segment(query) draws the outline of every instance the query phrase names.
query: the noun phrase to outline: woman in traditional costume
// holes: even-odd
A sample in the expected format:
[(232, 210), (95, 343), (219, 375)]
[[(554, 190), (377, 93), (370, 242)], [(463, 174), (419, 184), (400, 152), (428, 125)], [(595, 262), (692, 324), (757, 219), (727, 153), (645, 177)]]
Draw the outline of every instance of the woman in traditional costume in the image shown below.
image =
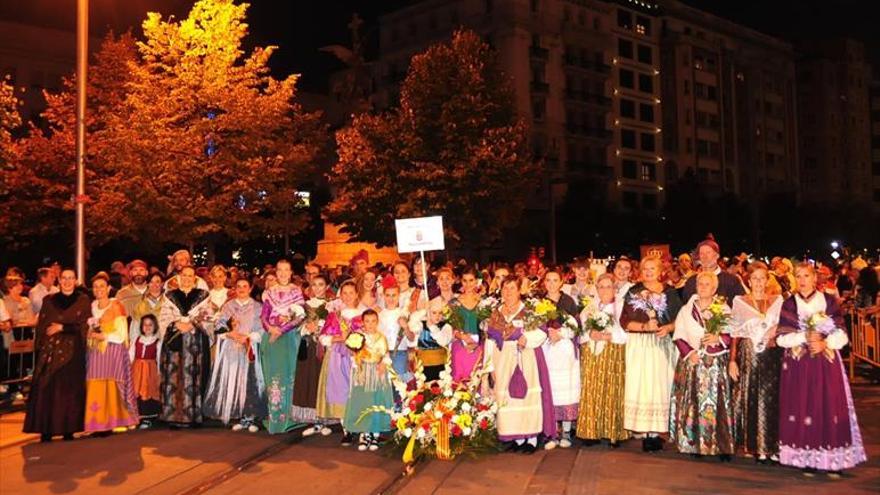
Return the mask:
[(805, 475), (813, 476), (816, 471), (823, 471), (838, 478), (841, 472), (867, 460), (853, 402), (850, 386), (839, 351), (849, 342), (844, 328), (840, 306), (833, 297), (816, 291), (816, 275), (814, 267), (808, 263), (800, 263), (795, 270), (796, 292), (782, 304), (778, 330), (777, 343), (784, 351), (780, 384), (780, 406), (779, 423), (780, 463), (804, 469)]
[(461, 328), (454, 328), (451, 346), (451, 367), (453, 382), (463, 382), (470, 378), (476, 364), (482, 360), (482, 348), (480, 334), (479, 308), (481, 301), (480, 290), (475, 271), (471, 269), (467, 269), (461, 273), (461, 292), (450, 304), (450, 310), (457, 312)]
[(768, 295), (769, 268), (763, 262), (755, 261), (747, 267), (750, 294), (734, 297), (732, 309), (734, 341), (731, 350), (729, 373), (734, 383), (734, 404), (737, 445), (741, 447), (747, 456), (755, 456), (757, 462), (764, 463), (769, 460), (778, 461), (779, 378), (783, 352), (776, 344), (776, 334), (783, 298), (779, 295)]
[(124, 307), (118, 300), (109, 297), (109, 277), (105, 272), (101, 272), (92, 279), (92, 288), (95, 298), (91, 306), (90, 330), (88, 340), (86, 391), (85, 431), (91, 433), (109, 433), (113, 431), (123, 431), (138, 424), (139, 420), (136, 399), (134, 392), (128, 348), (129, 338), (128, 322)]
[(548, 438), (555, 438), (556, 426), (549, 376), (541, 346), (548, 336), (541, 328), (526, 328), (527, 308), (521, 300), (520, 288), (523, 282), (520, 277), (509, 276), (500, 283), (502, 304), (494, 310), (488, 321), (488, 327), (484, 358), (494, 383), (493, 390), (498, 406), (496, 421), (499, 440), (509, 443), (507, 450), (531, 454), (536, 451), (539, 434)]
[(715, 298), (718, 287), (718, 276), (710, 271), (701, 271), (696, 276), (696, 292), (678, 313), (673, 340), (679, 351), (680, 358), (676, 367), (670, 416), (670, 435), (679, 452), (696, 456), (707, 455), (718, 455), (722, 461), (729, 461), (735, 450), (734, 433), (734, 417), (729, 377), (727, 373), (731, 338), (729, 334), (729, 320), (730, 310), (723, 298)]
[(327, 316), (329, 303), (328, 294), (329, 287), (325, 275), (319, 273), (311, 277), (309, 291), (311, 295), (303, 306), (306, 311), (306, 320), (300, 327), (301, 338), (297, 354), (297, 368), (294, 382), (292, 414), (293, 418), (299, 422), (306, 423), (311, 425), (303, 430), (303, 436), (307, 437), (319, 432), (326, 437), (332, 432), (317, 415), (316, 403), (318, 392), (318, 386), (322, 364), (322, 351), (318, 339), (318, 334), (323, 327)]
[[(130, 329), (129, 334), (131, 342), (134, 342), (141, 334), (139, 326), (144, 316), (151, 315), (158, 321), (165, 298), (163, 292), (164, 281), (162, 275), (158, 273), (154, 273), (147, 277), (147, 289), (134, 306), (134, 310), (130, 316)], [(161, 340), (160, 330), (158, 326), (155, 330), (155, 335)]]
[[(361, 330), (362, 324), (360, 316), (364, 309), (359, 305), (355, 281), (346, 281), (341, 285), (339, 301), (328, 315), (321, 332), (320, 339), (324, 352), (316, 402), (317, 415), (324, 424), (341, 421), (345, 417), (346, 405), (350, 389), (350, 381), (352, 366), (351, 352), (344, 343), (350, 332)], [(353, 434), (343, 429), (342, 446), (349, 446), (353, 441)]]
[(264, 333), (260, 317), (262, 305), (250, 297), (251, 283), (246, 277), (235, 281), (235, 297), (226, 301), (216, 318), (215, 333), (217, 340), (217, 353), (205, 399), (204, 411), (206, 416), (219, 419), (227, 426), (233, 419), (237, 421), (232, 427), (233, 431), (247, 430), (252, 433), (258, 432), (260, 420), (266, 416), (265, 390), (262, 367), (259, 358), (259, 346)]
[(660, 258), (650, 256), (643, 259), (640, 265), (641, 282), (632, 287), (627, 293), (620, 319), (621, 326), (628, 332), (626, 350), (626, 375), (624, 405), (624, 428), (643, 437), (643, 450), (647, 452), (661, 450), (664, 442), (659, 435), (668, 431), (669, 423), (670, 397), (677, 358), (677, 351), (670, 338), (681, 303), (676, 290), (660, 281), (662, 263)]
[(205, 325), (210, 313), (208, 306), (208, 290), (196, 288), (196, 275), (193, 267), (183, 267), (178, 274), (179, 288), (167, 291), (160, 315), (160, 327), (163, 337), (160, 360), (161, 382), (160, 390), (163, 404), (160, 418), (174, 428), (200, 425), (203, 420), (203, 403), (204, 393), (210, 377), (210, 337)]
[[(596, 280), (597, 298), (579, 315), (584, 331), (581, 348), (581, 380), (584, 385), (581, 394), (577, 427), (577, 436), (592, 445), (606, 438), (615, 449), (620, 442), (629, 438), (629, 434), (624, 427), (624, 391), (626, 372), (626, 347), (627, 334), (620, 325), (619, 320), (623, 305), (622, 300), (617, 299), (614, 276), (607, 272)], [(600, 324), (606, 324), (602, 330), (596, 330)]]
[[(578, 305), (572, 297), (562, 291), (562, 278), (558, 272), (552, 270), (545, 272), (544, 281), (545, 297), (555, 305), (560, 320), (547, 325), (548, 339), (541, 345), (547, 365), (554, 408), (554, 419), (561, 434), (554, 435), (559, 441), (553, 438), (547, 438), (544, 447), (547, 451), (558, 447), (567, 448), (571, 447), (572, 429), (578, 418), (578, 409), (581, 392), (580, 369), (577, 351), (576, 334), (578, 310)], [(560, 325), (560, 321), (569, 323)]]
[(297, 364), (297, 356), (301, 335), (297, 329), (305, 317), (304, 298), (300, 287), (291, 282), (292, 270), (291, 264), (284, 259), (276, 263), (275, 274), (278, 282), (262, 294), (261, 322), (268, 335), (260, 345), (261, 362), (268, 405), (267, 416), (263, 424), (270, 434), (283, 433), (295, 427), (298, 423), (292, 414), (292, 400)]
[(85, 414), (86, 349), (86, 338), (91, 310), (88, 294), (76, 287), (76, 273), (71, 269), (63, 269), (60, 275), (60, 292), (46, 296), (43, 301), (35, 333), (36, 362), (31, 389), (28, 398), (23, 433), (40, 433), (42, 442), (48, 442), (56, 435), (63, 435), (65, 440), (72, 440), (74, 433), (83, 431)]

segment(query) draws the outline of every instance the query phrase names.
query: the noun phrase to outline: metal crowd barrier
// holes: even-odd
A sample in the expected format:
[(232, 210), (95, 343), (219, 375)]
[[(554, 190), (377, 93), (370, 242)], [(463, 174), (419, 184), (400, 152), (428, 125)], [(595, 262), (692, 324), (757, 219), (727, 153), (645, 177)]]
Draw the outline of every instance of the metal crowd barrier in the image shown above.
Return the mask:
[(858, 310), (854, 309), (850, 313), (852, 325), (851, 330), (851, 354), (849, 362), (849, 370), (850, 380), (854, 379), (855, 367), (858, 361), (866, 362), (875, 367), (880, 367), (880, 313), (876, 313), (869, 315), (863, 310)]
[(8, 384), (20, 383), (29, 381), (32, 373), (35, 361), (34, 329), (31, 327), (17, 327), (12, 330), (13, 334), (13, 339), (9, 345), (6, 367), (3, 383)]

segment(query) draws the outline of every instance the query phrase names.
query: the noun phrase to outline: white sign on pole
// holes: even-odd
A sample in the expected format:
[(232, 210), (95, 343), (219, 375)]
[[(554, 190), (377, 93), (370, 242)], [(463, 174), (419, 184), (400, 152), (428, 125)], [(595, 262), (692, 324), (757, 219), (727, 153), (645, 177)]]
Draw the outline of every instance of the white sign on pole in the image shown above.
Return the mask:
[(402, 219), (396, 219), (395, 223), (397, 242), (397, 249), (399, 253), (423, 252), (425, 251), (445, 250), (442, 216), (433, 216), (431, 217), (425, 217)]

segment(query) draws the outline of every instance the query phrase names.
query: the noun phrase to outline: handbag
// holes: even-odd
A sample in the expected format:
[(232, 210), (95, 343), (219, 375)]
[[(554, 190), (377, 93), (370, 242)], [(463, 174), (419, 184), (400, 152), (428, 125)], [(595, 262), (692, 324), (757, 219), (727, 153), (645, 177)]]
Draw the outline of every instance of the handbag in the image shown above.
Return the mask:
[(517, 350), (518, 362), (511, 376), (508, 387), (508, 392), (510, 397), (516, 399), (523, 399), (526, 397), (528, 389), (528, 385), (521, 367), (521, 360), (519, 351)]

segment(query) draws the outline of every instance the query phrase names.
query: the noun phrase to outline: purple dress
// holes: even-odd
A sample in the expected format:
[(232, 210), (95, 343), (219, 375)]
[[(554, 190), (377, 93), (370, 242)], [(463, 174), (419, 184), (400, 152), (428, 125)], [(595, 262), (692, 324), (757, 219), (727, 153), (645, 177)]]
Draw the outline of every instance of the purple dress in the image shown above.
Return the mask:
[(834, 350), (811, 357), (807, 344), (785, 345), (784, 340), (799, 342), (799, 320), (822, 310), (834, 321), (838, 329), (844, 328), (839, 305), (835, 299), (825, 294), (815, 293), (805, 300), (798, 293), (784, 301), (780, 315), (778, 343), (785, 348), (780, 381), (780, 415), (779, 420), (780, 464), (803, 468), (811, 468), (826, 471), (837, 471), (849, 468), (867, 460), (861, 437), (849, 384), (839, 352)]

